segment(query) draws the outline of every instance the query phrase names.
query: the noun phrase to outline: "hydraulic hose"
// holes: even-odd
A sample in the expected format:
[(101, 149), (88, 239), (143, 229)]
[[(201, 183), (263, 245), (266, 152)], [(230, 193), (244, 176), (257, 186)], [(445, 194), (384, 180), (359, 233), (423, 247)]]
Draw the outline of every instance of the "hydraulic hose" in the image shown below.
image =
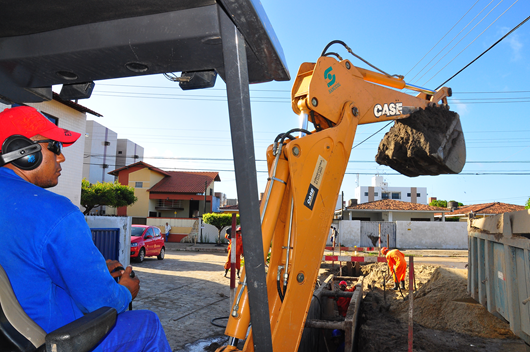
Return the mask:
[(226, 325), (220, 325), (213, 322), (219, 320), (224, 319), (228, 319), (229, 317), (227, 316), (225, 317), (219, 317), (211, 319), (211, 324), (217, 327), (224, 328), (226, 328)]

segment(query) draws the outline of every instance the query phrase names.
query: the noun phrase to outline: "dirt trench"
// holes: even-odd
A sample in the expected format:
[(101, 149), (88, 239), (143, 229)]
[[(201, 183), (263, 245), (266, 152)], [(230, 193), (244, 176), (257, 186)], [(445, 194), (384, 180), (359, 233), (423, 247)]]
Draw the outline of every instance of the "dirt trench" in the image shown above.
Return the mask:
[[(414, 295), (413, 351), (526, 351), (525, 343), (511, 332), (508, 322), (491, 314), (481, 305), (472, 300), (467, 293), (467, 269), (453, 269), (429, 265), (416, 265), (415, 270), (417, 291)], [(385, 263), (362, 265), (365, 294), (360, 311), (356, 350), (360, 352), (408, 351), (408, 319), (410, 302), (403, 299), (400, 292), (391, 290), (393, 285), (391, 278), (383, 291), (383, 282), (388, 269)], [(408, 283), (403, 296), (408, 296)]]

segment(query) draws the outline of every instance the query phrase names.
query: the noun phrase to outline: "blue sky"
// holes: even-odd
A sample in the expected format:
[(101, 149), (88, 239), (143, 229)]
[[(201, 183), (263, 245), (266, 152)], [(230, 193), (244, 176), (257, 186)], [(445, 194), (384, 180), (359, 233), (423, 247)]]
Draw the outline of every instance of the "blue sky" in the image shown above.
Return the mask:
[[(475, 58), (530, 15), (530, 3), (525, 0), (450, 0), (434, 3), (427, 1), (281, 1), (272, 0), (261, 2), (284, 50), (291, 77), (295, 76), (301, 62), (315, 62), (327, 43), (336, 39), (343, 40), (357, 54), (386, 72), (405, 75), (406, 82), (434, 89)], [(446, 85), (452, 88), (451, 109), (460, 114), (466, 140), (468, 161), (461, 175), (406, 177), (375, 163), (374, 156), (387, 128), (353, 150), (342, 187), (346, 199), (353, 198), (358, 174), (360, 185), (369, 185), (374, 174), (382, 175), (390, 186), (403, 187), (410, 186), (427, 187), (428, 196), (470, 204), (496, 201), (523, 205), (530, 196), (530, 127), (528, 111), (530, 107), (530, 20)], [(237, 198), (233, 168), (225, 85), (219, 77), (214, 88), (186, 92), (160, 75), (97, 82), (92, 98), (79, 102), (105, 116), (95, 120), (118, 133), (119, 138), (127, 138), (143, 146), (147, 163), (169, 170), (219, 171), (221, 180), (214, 188), (232, 198)], [(259, 189), (264, 190), (266, 179), (265, 151), (276, 135), (298, 126), (298, 117), (291, 111), (290, 96), (291, 82), (273, 82), (251, 86), (252, 115), (256, 153)], [(354, 145), (382, 127), (383, 123), (359, 126)], [(330, 48), (360, 67), (369, 68), (337, 45)]]

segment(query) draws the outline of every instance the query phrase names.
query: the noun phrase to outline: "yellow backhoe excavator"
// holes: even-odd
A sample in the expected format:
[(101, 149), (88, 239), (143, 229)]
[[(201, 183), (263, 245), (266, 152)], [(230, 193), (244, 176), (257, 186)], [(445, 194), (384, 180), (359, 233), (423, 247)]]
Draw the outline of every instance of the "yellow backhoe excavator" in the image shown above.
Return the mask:
[[(351, 54), (356, 55), (342, 42), (334, 41), (327, 46), (316, 63), (303, 63), (300, 67), (291, 92), (293, 111), (302, 117), (303, 126), (279, 135), (267, 151), (269, 177), (260, 210), (264, 253), (271, 252), (267, 275), (267, 289), (273, 350), (289, 352), (297, 351), (313, 292), (339, 192), (346, 169), (358, 125), (384, 121), (404, 119), (396, 132), (380, 145), (377, 160), (411, 176), (427, 174), (460, 173), (465, 163), (465, 144), (458, 115), (448, 110), (447, 97), (451, 96), (451, 89), (443, 87), (435, 91), (407, 84), (403, 78), (360, 68), (336, 54), (325, 52), (331, 44), (342, 43)], [(237, 351), (238, 341), (246, 338), (243, 351), (254, 351), (253, 334), (247, 334), (250, 321), (245, 272), (243, 271), (225, 333), (230, 337), (228, 344), (217, 351)], [(404, 88), (420, 92), (415, 96), (398, 91)], [(311, 131), (307, 127), (309, 121), (315, 126)]]

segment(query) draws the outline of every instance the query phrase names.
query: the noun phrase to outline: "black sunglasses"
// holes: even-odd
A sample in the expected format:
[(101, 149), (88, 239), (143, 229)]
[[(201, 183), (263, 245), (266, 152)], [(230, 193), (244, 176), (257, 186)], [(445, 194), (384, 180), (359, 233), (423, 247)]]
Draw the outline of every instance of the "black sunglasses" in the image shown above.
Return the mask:
[(61, 155), (63, 146), (62, 142), (57, 141), (53, 140), (37, 140), (39, 141), (34, 141), (34, 143), (48, 143), (47, 149), (57, 155)]

